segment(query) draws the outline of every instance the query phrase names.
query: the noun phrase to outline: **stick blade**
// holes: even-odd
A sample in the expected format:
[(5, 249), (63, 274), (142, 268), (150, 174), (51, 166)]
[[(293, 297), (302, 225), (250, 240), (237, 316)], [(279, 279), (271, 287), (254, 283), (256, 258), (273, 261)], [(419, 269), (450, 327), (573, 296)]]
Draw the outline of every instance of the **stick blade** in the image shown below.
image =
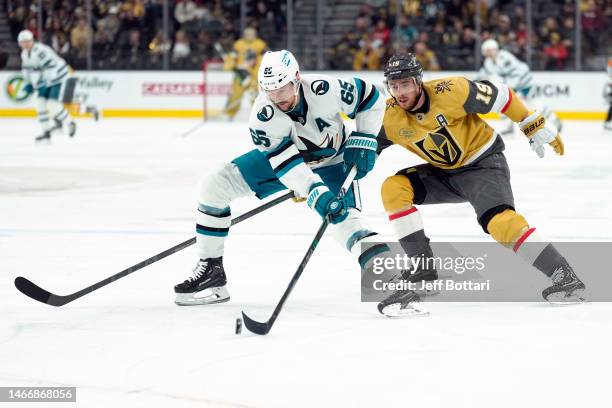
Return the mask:
[(41, 288), (29, 280), (23, 277), (19, 276), (14, 281), (15, 286), (20, 292), (29, 297), (42, 303), (43, 303), (55, 306), (60, 306), (64, 303), (57, 302), (57, 297), (53, 295), (49, 292)]
[(249, 317), (242, 311), (243, 320), (244, 324), (247, 329), (253, 333), (260, 335), (266, 335), (270, 331), (270, 327), (268, 323), (261, 323), (254, 320)]

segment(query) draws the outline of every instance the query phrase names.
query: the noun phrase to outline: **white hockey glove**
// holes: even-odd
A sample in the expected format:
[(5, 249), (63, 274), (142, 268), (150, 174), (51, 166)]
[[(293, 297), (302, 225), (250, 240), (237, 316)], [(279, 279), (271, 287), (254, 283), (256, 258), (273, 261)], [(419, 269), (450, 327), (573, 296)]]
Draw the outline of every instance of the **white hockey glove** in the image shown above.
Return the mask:
[(545, 152), (544, 145), (549, 144), (559, 156), (564, 154), (564, 144), (557, 129), (553, 123), (545, 120), (545, 119), (539, 112), (535, 111), (529, 115), (522, 121), (518, 124), (520, 128), (529, 140), (531, 149), (535, 151), (539, 158), (543, 158)]

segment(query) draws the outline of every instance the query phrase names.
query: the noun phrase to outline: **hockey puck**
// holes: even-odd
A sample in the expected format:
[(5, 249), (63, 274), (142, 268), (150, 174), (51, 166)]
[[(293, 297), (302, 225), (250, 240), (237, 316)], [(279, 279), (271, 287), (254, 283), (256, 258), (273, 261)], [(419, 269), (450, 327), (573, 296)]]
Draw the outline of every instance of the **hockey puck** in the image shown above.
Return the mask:
[(237, 335), (241, 334), (242, 326), (242, 320), (241, 318), (237, 318), (236, 321), (235, 330), (235, 334)]

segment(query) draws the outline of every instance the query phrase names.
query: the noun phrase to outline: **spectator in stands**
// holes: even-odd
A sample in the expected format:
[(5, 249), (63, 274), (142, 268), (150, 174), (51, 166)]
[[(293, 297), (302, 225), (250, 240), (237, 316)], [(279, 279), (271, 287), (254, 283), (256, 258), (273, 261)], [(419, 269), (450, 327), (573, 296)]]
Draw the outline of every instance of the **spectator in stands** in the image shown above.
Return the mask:
[(375, 47), (369, 36), (366, 35), (362, 40), (360, 49), (356, 52), (354, 57), (353, 64), (353, 70), (359, 71), (364, 70), (379, 70), (381, 66), (380, 61), (381, 57), (379, 48)]
[(411, 46), (415, 42), (419, 32), (416, 26), (408, 16), (403, 15), (400, 20), (399, 38), (394, 39), (407, 46)]
[(414, 52), (417, 59), (422, 66), (425, 71), (435, 71), (440, 70), (440, 68), (435, 52), (429, 49), (425, 43), (421, 42), (417, 42), (414, 46)]
[(198, 69), (201, 65), (202, 61), (214, 58), (215, 52), (209, 33), (207, 31), (201, 30), (197, 35), (197, 37), (192, 48), (192, 52), (193, 56), (191, 65), (194, 69)]
[(343, 36), (329, 51), (328, 63), (330, 68), (336, 70), (349, 70), (352, 68), (353, 64), (354, 55), (359, 47), (359, 42), (356, 34), (351, 31), (343, 35)]
[(87, 20), (84, 18), (80, 18), (77, 25), (71, 31), (70, 35), (72, 47), (78, 51), (82, 49), (86, 49), (88, 44), (92, 40), (92, 36), (91, 29), (87, 24)]
[(148, 46), (149, 56), (149, 63), (151, 67), (156, 68), (160, 68), (162, 64), (163, 58), (164, 53), (171, 49), (171, 45), (161, 29), (150, 42)]
[(602, 11), (594, 0), (587, 0), (584, 5), (581, 18), (582, 30), (586, 45), (587, 46), (585, 51), (592, 55), (595, 52), (599, 44), (599, 39), (604, 27), (604, 17)]
[(84, 18), (80, 18), (77, 25), (71, 30), (70, 35), (71, 51), (73, 67), (80, 69), (85, 68), (87, 59), (89, 45), (92, 38), (91, 28), (87, 24), (87, 20)]
[(386, 47), (390, 44), (391, 36), (391, 30), (387, 27), (387, 23), (384, 19), (380, 19), (377, 23), (372, 35), (372, 42), (375, 47)]
[(174, 45), (172, 51), (172, 61), (175, 67), (180, 69), (184, 68), (188, 57), (191, 52), (189, 40), (184, 30), (178, 30), (175, 34), (175, 40)]
[(144, 53), (143, 44), (141, 40), (141, 35), (140, 31), (136, 29), (132, 29), (127, 34), (127, 40), (122, 45), (120, 51), (121, 55), (120, 56), (121, 63), (124, 69), (141, 69), (145, 67)]
[(188, 33), (192, 34), (198, 31), (200, 27), (200, 22), (207, 13), (207, 10), (202, 6), (191, 0), (181, 0), (176, 4), (174, 12), (175, 18), (179, 23), (181, 28), (186, 36)]
[(70, 57), (70, 42), (66, 34), (62, 31), (56, 31), (52, 36), (51, 41), (51, 45), (58, 55), (65, 59)]
[(93, 42), (93, 57), (96, 68), (109, 68), (109, 58), (115, 48), (114, 37), (114, 33), (109, 26), (104, 18), (97, 21)]
[(550, 70), (561, 70), (565, 69), (567, 60), (569, 54), (566, 46), (561, 42), (561, 38), (559, 34), (555, 32), (550, 34), (550, 41), (548, 45), (544, 48), (544, 54), (547, 58), (545, 66), (545, 69)]

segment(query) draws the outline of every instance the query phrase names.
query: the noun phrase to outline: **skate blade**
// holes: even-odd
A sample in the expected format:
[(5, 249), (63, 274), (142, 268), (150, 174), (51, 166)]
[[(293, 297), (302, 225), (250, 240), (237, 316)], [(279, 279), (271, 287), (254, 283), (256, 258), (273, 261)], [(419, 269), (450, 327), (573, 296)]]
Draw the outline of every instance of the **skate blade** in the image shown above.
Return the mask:
[(225, 287), (218, 287), (216, 288), (210, 288), (199, 292), (191, 293), (176, 293), (175, 304), (181, 306), (189, 306), (204, 305), (228, 302), (230, 299), (229, 293)]
[(567, 306), (585, 303), (587, 298), (587, 294), (586, 289), (576, 289), (570, 293), (562, 292), (554, 293), (548, 296), (547, 301), (551, 304), (557, 306)]
[(414, 290), (415, 293), (421, 297), (432, 297), (440, 294), (440, 291), (436, 290)]
[(382, 314), (389, 318), (399, 318), (422, 317), (429, 316), (429, 312), (423, 308), (420, 304), (414, 302), (409, 304), (402, 308), (401, 303), (396, 303), (388, 305), (382, 309)]

